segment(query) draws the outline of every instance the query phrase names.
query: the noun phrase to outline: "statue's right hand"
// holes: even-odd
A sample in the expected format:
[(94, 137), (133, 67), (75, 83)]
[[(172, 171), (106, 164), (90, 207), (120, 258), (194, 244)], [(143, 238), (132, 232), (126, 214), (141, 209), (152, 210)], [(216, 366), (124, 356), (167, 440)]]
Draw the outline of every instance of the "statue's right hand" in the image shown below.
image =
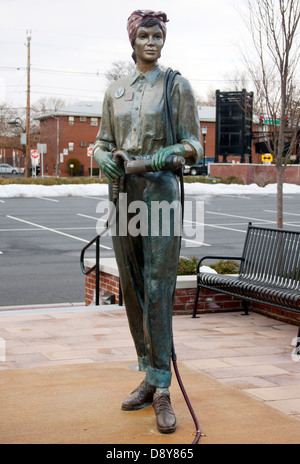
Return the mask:
[(104, 152), (99, 149), (100, 150), (96, 150), (94, 154), (94, 158), (103, 174), (105, 174), (108, 179), (113, 182), (116, 178), (117, 179), (123, 175), (123, 172), (119, 165), (113, 160), (113, 154), (108, 152)]

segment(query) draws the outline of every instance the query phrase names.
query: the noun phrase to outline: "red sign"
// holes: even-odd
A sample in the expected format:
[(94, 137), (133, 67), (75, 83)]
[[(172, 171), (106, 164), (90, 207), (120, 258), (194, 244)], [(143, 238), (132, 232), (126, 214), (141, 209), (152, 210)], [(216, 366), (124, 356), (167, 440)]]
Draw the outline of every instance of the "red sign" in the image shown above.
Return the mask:
[(31, 157), (34, 159), (38, 159), (39, 157), (40, 156), (38, 151), (36, 150), (31, 150)]
[(88, 147), (87, 152), (87, 156), (92, 157), (93, 157), (93, 147)]

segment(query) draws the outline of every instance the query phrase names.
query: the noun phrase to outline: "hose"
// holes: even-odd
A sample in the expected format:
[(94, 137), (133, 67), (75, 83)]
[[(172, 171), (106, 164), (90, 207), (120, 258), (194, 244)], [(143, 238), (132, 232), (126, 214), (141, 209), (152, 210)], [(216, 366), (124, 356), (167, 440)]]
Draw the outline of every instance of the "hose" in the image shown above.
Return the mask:
[(199, 441), (202, 435), (199, 423), (188, 396), (187, 394), (181, 378), (177, 364), (177, 356), (175, 352), (174, 345), (173, 343), (172, 348), (172, 356), (171, 354), (174, 369), (177, 380), (182, 393), (193, 420), (195, 425), (196, 432), (194, 441), (192, 443), (193, 445), (198, 444)]

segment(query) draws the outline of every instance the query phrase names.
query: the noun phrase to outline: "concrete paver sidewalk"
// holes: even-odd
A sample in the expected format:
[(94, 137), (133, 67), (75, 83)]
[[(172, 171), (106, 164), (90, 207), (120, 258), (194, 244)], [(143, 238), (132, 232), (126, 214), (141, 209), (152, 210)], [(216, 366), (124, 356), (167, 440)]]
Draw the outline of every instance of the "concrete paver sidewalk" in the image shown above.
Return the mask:
[[(293, 341), (297, 335), (297, 328), (254, 313), (245, 318), (239, 313), (228, 313), (224, 314), (206, 314), (196, 319), (186, 316), (177, 316), (173, 318), (175, 348), (179, 362), (249, 395), (290, 416), (300, 419), (300, 363), (292, 355), (294, 348)], [(127, 362), (131, 364), (136, 364), (136, 357), (124, 309), (117, 306), (91, 307), (76, 305), (55, 305), (50, 307), (18, 308), (0, 308), (0, 370), (74, 364)]]

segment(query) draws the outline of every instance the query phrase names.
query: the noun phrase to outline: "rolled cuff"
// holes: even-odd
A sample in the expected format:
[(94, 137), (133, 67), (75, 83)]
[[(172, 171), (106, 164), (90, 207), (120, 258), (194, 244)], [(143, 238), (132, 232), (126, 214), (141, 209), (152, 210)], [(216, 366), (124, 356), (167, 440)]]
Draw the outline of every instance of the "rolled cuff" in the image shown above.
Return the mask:
[(103, 151), (106, 152), (110, 152), (115, 148), (116, 148), (115, 144), (111, 142), (99, 141), (100, 140), (96, 141), (95, 146), (94, 144), (93, 154), (95, 154), (97, 150)]
[(171, 371), (165, 371), (156, 369), (149, 366), (148, 367), (146, 373), (146, 379), (147, 383), (153, 386), (161, 388), (168, 388), (171, 384), (172, 375)]

